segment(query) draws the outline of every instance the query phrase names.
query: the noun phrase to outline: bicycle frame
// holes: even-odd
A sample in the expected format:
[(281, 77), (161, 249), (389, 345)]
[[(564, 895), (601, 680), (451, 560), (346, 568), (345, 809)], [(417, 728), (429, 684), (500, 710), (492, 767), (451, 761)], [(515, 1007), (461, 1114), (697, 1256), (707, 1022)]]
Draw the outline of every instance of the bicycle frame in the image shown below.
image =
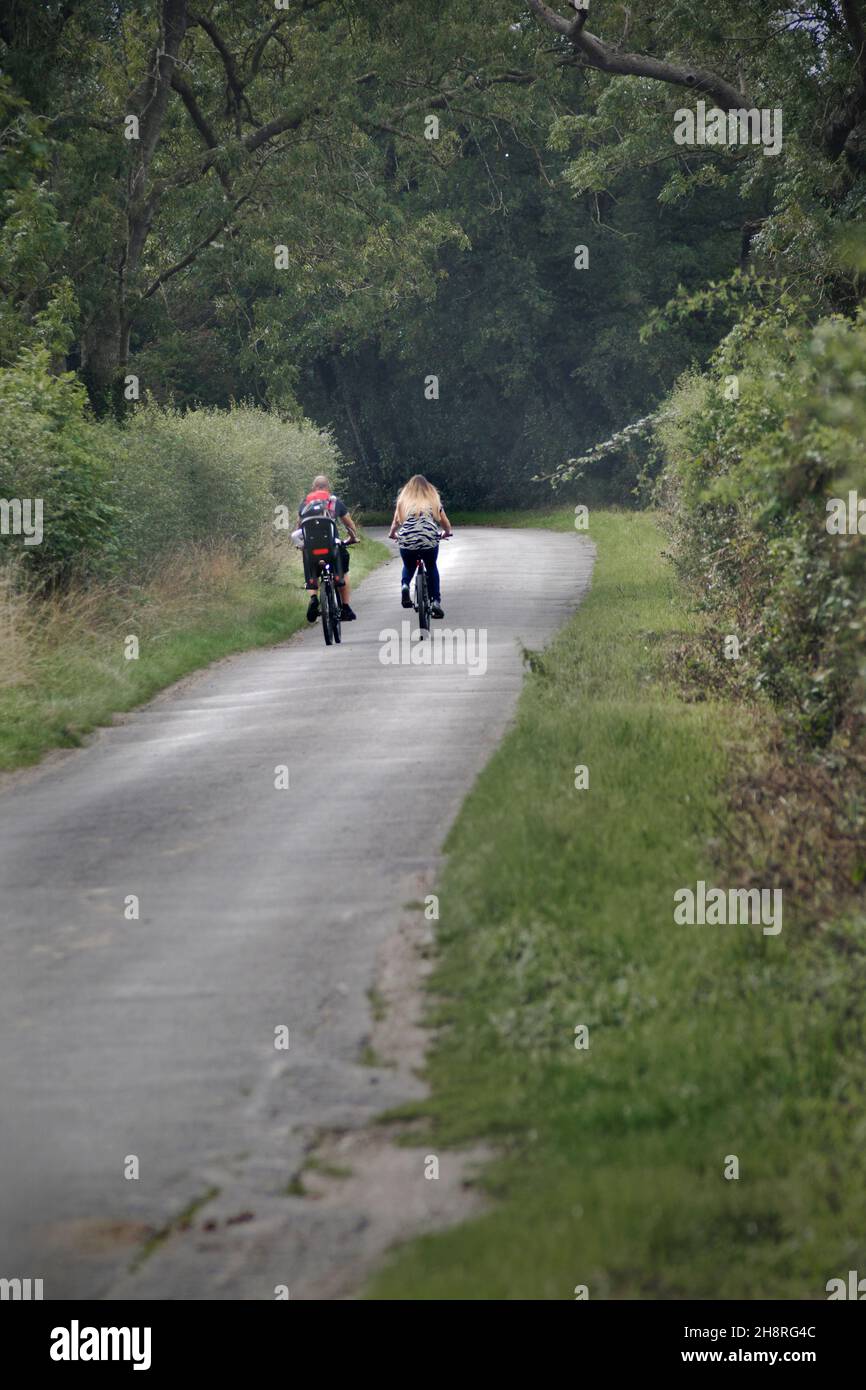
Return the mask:
[[(423, 554), (419, 552), (416, 564), (414, 579), (414, 586), (415, 594), (413, 606), (419, 617), (419, 627), (422, 632), (430, 632), (432, 602), (429, 594), (426, 564), (423, 558)], [(448, 537), (440, 531), (437, 544)], [(419, 586), (419, 579), (423, 574), (423, 583)], [(421, 600), (419, 600), (419, 588), (421, 592)]]

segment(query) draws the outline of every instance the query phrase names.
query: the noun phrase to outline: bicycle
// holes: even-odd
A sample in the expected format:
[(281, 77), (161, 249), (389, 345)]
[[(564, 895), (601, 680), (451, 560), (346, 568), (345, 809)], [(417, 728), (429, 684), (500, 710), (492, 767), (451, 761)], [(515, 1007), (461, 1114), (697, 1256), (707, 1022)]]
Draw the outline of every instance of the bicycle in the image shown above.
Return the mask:
[[(319, 612), (321, 617), (323, 634), (326, 645), (341, 644), (341, 617), (342, 601), (340, 593), (342, 586), (342, 580), (333, 569), (331, 562), (332, 548), (328, 546), (311, 548), (311, 556), (319, 561), (318, 584)], [(337, 544), (348, 545), (358, 543), (350, 539), (346, 540), (338, 539)]]
[[(419, 552), (414, 580), (414, 586), (413, 607), (418, 614), (419, 622), (419, 628), (422, 633), (430, 631), (432, 601), (429, 594), (426, 566), (421, 554)], [(437, 532), (437, 542), (451, 538), (451, 533)]]

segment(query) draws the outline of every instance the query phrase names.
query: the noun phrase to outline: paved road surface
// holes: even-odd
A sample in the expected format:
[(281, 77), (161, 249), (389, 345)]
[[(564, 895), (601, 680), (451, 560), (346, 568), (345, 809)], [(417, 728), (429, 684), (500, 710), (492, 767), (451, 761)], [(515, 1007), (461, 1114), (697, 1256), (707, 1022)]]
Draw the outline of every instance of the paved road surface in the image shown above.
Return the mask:
[[(363, 1218), (309, 1214), (310, 1203), (283, 1195), (311, 1133), (324, 1126), (356, 1127), (408, 1095), (388, 1070), (362, 1064), (376, 951), (417, 889), (418, 873), (435, 867), (448, 825), (512, 716), (523, 676), (519, 644), (541, 647), (577, 604), (589, 580), (593, 548), (576, 535), (526, 530), (465, 529), (442, 549), (444, 628), (486, 629), (486, 673), (472, 675), (466, 665), (384, 665), (381, 632), (409, 617), (399, 606), (396, 560), (372, 574), (357, 591), (358, 622), (345, 628), (342, 649), (326, 649), (318, 625), (279, 646), (227, 659), (166, 693), (80, 750), (53, 760), (0, 794), (0, 1277), (43, 1277), (45, 1297), (271, 1298), (277, 1281), (299, 1298), (338, 1261), (350, 1265)], [(147, 1228), (158, 1230), (209, 1193), (216, 1212), (267, 1214), (260, 1239), (209, 1259), (135, 1263)], [(290, 1029), (289, 1051), (274, 1048), (275, 1028)], [(139, 897), (140, 919), (125, 920), (124, 901)], [(277, 766), (289, 768), (289, 790), (275, 789)], [(139, 1159), (139, 1180), (124, 1177), (128, 1155)]]

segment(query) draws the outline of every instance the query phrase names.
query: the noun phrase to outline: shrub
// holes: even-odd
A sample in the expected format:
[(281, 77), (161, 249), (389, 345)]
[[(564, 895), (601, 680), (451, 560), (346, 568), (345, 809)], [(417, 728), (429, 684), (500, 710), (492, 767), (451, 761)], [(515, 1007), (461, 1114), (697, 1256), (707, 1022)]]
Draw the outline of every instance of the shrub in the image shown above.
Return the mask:
[(774, 314), (748, 314), (722, 342), (706, 374), (689, 374), (680, 381), (656, 428), (667, 460), (663, 494), (673, 514), (677, 564), (702, 590), (704, 604), (740, 636), (747, 677), (792, 716), (810, 742), (824, 744), (847, 716), (863, 713), (866, 618), (866, 540), (827, 532), (829, 498), (844, 498), (857, 486), (866, 498), (864, 443), (866, 436), (866, 319), (827, 318), (810, 327), (784, 299)]
[(44, 540), (38, 545), (24, 546), (19, 537), (0, 537), (0, 544), (6, 552), (17, 551), (30, 571), (52, 582), (64, 581), (76, 569), (108, 568), (115, 562), (115, 509), (110, 472), (102, 449), (99, 429), (84, 418), (85, 393), (72, 374), (51, 375), (48, 350), (25, 350), (14, 367), (0, 371), (0, 498), (42, 499)]
[(0, 547), (16, 554), (25, 570), (55, 586), (68, 583), (73, 576), (135, 579), (147, 574), (168, 555), (192, 544), (228, 545), (247, 558), (257, 549), (279, 503), (295, 508), (317, 472), (327, 472), (335, 484), (339, 478), (339, 454), (330, 435), (307, 422), (288, 423), (277, 413), (242, 404), (228, 410), (204, 409), (182, 413), (150, 404), (141, 406), (124, 426), (108, 420), (97, 423), (87, 417), (84, 391), (71, 374), (53, 376), (47, 350), (24, 352), (13, 367), (0, 371), (0, 497), (43, 499), (43, 543), (25, 548), (20, 537), (2, 537)]

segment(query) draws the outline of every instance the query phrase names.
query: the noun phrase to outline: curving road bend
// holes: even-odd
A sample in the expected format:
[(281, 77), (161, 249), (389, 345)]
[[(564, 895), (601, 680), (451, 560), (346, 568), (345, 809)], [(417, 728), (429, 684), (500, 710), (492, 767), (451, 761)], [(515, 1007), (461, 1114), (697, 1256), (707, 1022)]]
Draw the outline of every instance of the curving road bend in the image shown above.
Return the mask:
[[(418, 875), (436, 868), (448, 826), (513, 714), (523, 675), (520, 645), (542, 647), (578, 604), (590, 580), (594, 548), (574, 533), (466, 528), (442, 549), (444, 629), (471, 634), (462, 654), (458, 638), (439, 647), (441, 664), (406, 664), (406, 648), (379, 635), (415, 616), (399, 608), (397, 560), (376, 570), (356, 591), (357, 623), (345, 626), (343, 647), (326, 649), (318, 625), (275, 647), (232, 657), (179, 684), (74, 752), (57, 756), (0, 790), (0, 1277), (43, 1278), (45, 1298), (270, 1298), (281, 1281), (302, 1299), (336, 1262), (352, 1264), (363, 1220), (346, 1213), (311, 1215), (284, 1191), (312, 1133), (324, 1127), (356, 1128), (407, 1097), (405, 1080), (362, 1062), (377, 949), (417, 890)], [(256, 1239), (190, 1260), (152, 1262), (147, 1238), (208, 1198), (218, 1210), (260, 1221)], [(288, 1050), (274, 1048), (275, 1029), (289, 1029)], [(126, 918), (130, 896), (138, 897), (139, 917)], [(288, 769), (288, 789), (275, 786), (280, 766)]]

